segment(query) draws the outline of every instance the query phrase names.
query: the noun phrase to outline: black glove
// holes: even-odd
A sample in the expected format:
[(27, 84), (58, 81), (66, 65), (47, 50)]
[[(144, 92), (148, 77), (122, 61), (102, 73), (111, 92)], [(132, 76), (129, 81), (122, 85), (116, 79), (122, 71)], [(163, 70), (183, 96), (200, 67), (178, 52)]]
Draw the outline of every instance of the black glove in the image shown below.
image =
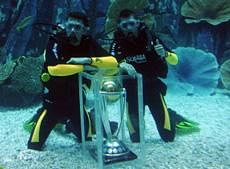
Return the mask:
[(154, 47), (155, 50), (158, 55), (162, 58), (166, 56), (166, 51), (163, 46), (162, 43), (161, 45), (158, 39), (156, 39), (156, 45)]

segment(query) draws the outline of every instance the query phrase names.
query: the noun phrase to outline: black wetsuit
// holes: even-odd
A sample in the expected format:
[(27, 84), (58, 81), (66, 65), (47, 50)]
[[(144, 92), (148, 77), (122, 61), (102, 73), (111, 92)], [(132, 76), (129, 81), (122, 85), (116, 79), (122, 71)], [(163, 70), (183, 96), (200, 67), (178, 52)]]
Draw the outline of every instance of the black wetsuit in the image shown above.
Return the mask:
[[(29, 139), (28, 144), (28, 148), (32, 149), (41, 150), (43, 145), (51, 131), (55, 126), (56, 124), (69, 119), (72, 125), (74, 134), (78, 137), (79, 141), (81, 141), (80, 115), (79, 99), (78, 78), (78, 74), (62, 77), (52, 77), (48, 82), (44, 82), (44, 92), (43, 107), (39, 111), (39, 117)], [(108, 52), (107, 52), (97, 44), (95, 40), (94, 40), (89, 36), (84, 36), (79, 46), (73, 46), (68, 43), (68, 40), (64, 34), (59, 35), (54, 37), (51, 37), (48, 43), (46, 51), (46, 57), (43, 72), (47, 72), (47, 67), (53, 65), (61, 64), (65, 64), (71, 57), (93, 57), (108, 56)], [(47, 113), (41, 113), (45, 111)]]
[[(175, 134), (175, 126), (174, 115), (170, 114), (167, 109), (163, 109), (166, 105), (163, 97), (166, 93), (167, 86), (158, 78), (166, 78), (168, 71), (168, 67), (165, 59), (158, 56), (154, 49), (154, 45), (156, 45), (156, 36), (152, 35), (147, 28), (142, 24), (139, 29), (138, 37), (132, 37), (126, 38), (122, 32), (118, 30), (114, 33), (114, 41), (111, 46), (111, 54), (115, 56), (119, 62), (125, 61), (130, 64), (132, 64), (138, 73), (142, 74), (143, 78), (143, 95), (144, 105), (148, 105), (157, 125), (157, 128), (161, 137), (165, 141), (173, 141)], [(131, 133), (131, 137), (132, 141), (137, 142), (139, 141), (139, 134), (138, 111), (137, 88), (136, 90), (137, 85), (134, 80), (129, 80), (124, 82), (124, 85), (127, 91), (128, 109), (130, 119), (135, 132)]]

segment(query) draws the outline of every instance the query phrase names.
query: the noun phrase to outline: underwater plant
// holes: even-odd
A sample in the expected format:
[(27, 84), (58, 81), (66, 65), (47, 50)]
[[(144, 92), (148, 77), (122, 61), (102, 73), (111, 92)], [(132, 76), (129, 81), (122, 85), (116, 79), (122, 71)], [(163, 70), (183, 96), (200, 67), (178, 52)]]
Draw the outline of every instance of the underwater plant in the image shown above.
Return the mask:
[(16, 64), (17, 62), (17, 66), (16, 66), (14, 71), (11, 76), (11, 85), (13, 85), (16, 89), (26, 92), (24, 93), (36, 94), (40, 93), (42, 90), (42, 85), (39, 76), (41, 74), (43, 61), (43, 57), (41, 56), (37, 58), (33, 57), (25, 57), (21, 56), (23, 57), (18, 58)]
[(220, 66), (221, 80), (223, 84), (226, 89), (230, 90), (230, 59), (227, 60)]
[(32, 16), (28, 16), (23, 19), (22, 20), (17, 26), (16, 29), (19, 33), (20, 32), (24, 29), (30, 24), (31, 24), (32, 18)]
[(0, 64), (0, 85), (5, 83), (5, 82), (10, 76), (13, 72), (14, 70), (15, 65), (16, 67), (16, 63), (13, 61), (9, 60), (4, 64)]
[[(230, 59), (230, 46), (228, 50), (227, 48), (224, 52), (223, 50), (223, 55), (220, 61), (220, 63), (222, 63), (229, 59)], [(229, 42), (229, 44), (230, 44), (230, 43)]]
[(217, 25), (223, 22), (230, 20), (230, 5), (229, 0), (188, 0), (182, 5), (181, 10), (181, 15), (185, 17), (185, 22), (188, 23), (197, 23), (203, 21), (205, 21), (212, 25)]
[(190, 47), (179, 47), (174, 50), (174, 51), (178, 56), (179, 62), (177, 65), (169, 67), (169, 73), (167, 81), (169, 89), (171, 87), (176, 87), (184, 90), (188, 94), (200, 93), (201, 94), (210, 94), (214, 92), (214, 90), (217, 86), (220, 75), (216, 58), (212, 53), (206, 52), (199, 49), (197, 49)]
[(2, 12), (2, 8), (0, 6), (0, 22), (1, 24), (4, 20), (5, 22), (6, 15)]

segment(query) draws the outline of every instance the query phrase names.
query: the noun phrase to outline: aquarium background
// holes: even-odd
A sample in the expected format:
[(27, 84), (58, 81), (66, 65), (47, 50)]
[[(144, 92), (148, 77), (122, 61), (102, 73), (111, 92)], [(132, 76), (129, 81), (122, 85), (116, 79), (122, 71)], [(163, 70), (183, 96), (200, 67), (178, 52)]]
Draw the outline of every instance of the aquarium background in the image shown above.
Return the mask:
[[(36, 169), (45, 168), (65, 169), (96, 168), (96, 162), (89, 157), (82, 157), (81, 148), (72, 137), (61, 136), (56, 133), (52, 133), (47, 143), (47, 147), (44, 152), (28, 151), (25, 145), (30, 134), (22, 128), (23, 123), (33, 115), (41, 103), (42, 85), (40, 81), (40, 75), (43, 63), (43, 54), (49, 34), (43, 31), (51, 28), (50, 24), (63, 23), (66, 14), (70, 11), (79, 11), (87, 13), (90, 20), (90, 34), (97, 39), (100, 44), (107, 49), (112, 37), (110, 32), (113, 14), (126, 7), (135, 10), (146, 23), (168, 47), (178, 54), (179, 64), (175, 66), (169, 66), (168, 78), (164, 81), (168, 84), (168, 93), (166, 97), (169, 107), (173, 107), (179, 113), (200, 123), (201, 131), (183, 136), (178, 136), (173, 143), (163, 143), (160, 139), (151, 116), (147, 107), (145, 116), (146, 130), (146, 160), (139, 165), (135, 161), (112, 165), (111, 168), (179, 168), (183, 169), (192, 168), (230, 168), (230, 98), (230, 0), (99, 0), (5, 0), (0, 2), (0, 124), (0, 168), (8, 169), (21, 168), (32, 168)], [(132, 148), (138, 151), (138, 146), (131, 144)]]

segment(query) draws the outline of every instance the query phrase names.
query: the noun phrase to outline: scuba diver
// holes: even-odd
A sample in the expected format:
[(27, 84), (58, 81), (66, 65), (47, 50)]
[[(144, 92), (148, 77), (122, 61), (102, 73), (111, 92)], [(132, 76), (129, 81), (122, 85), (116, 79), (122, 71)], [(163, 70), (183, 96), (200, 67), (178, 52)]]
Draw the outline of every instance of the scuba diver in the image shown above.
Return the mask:
[[(190, 121), (179, 115), (171, 109), (168, 109), (165, 102), (164, 97), (166, 93), (167, 86), (159, 78), (166, 78), (168, 71), (168, 64), (176, 65), (178, 61), (176, 54), (169, 50), (156, 35), (151, 32), (144, 23), (140, 21), (133, 11), (125, 9), (120, 12), (117, 22), (117, 28), (114, 34), (114, 39), (111, 45), (110, 53), (115, 56), (119, 64), (120, 69), (125, 73), (135, 78), (136, 74), (138, 73), (142, 74), (143, 80), (143, 97), (144, 105), (148, 105), (156, 124), (160, 136), (165, 142), (169, 142), (173, 141), (175, 137), (176, 127), (184, 129), (197, 128), (197, 123)], [(134, 142), (140, 142), (138, 116), (137, 107), (138, 103), (137, 98), (137, 85), (135, 81), (130, 79), (123, 82), (123, 83), (127, 91), (128, 113), (129, 111), (128, 126), (130, 135), (130, 139)]]
[[(67, 17), (63, 30), (50, 37), (46, 48), (44, 65), (41, 77), (44, 86), (43, 103), (42, 107), (38, 109), (37, 114), (27, 123), (33, 124), (33, 128), (28, 143), (28, 149), (42, 150), (44, 144), (53, 128), (59, 123), (69, 124), (71, 130), (76, 136), (79, 142), (81, 142), (80, 110), (79, 99), (78, 77), (78, 73), (84, 70), (89, 66), (92, 66), (97, 68), (109, 66), (109, 68), (118, 66), (115, 58), (111, 56), (87, 33), (89, 29), (89, 22), (86, 15), (84, 13), (76, 12), (70, 12)], [(86, 132), (89, 127), (89, 123), (86, 114), (85, 117)], [(87, 138), (87, 132), (83, 134)]]

